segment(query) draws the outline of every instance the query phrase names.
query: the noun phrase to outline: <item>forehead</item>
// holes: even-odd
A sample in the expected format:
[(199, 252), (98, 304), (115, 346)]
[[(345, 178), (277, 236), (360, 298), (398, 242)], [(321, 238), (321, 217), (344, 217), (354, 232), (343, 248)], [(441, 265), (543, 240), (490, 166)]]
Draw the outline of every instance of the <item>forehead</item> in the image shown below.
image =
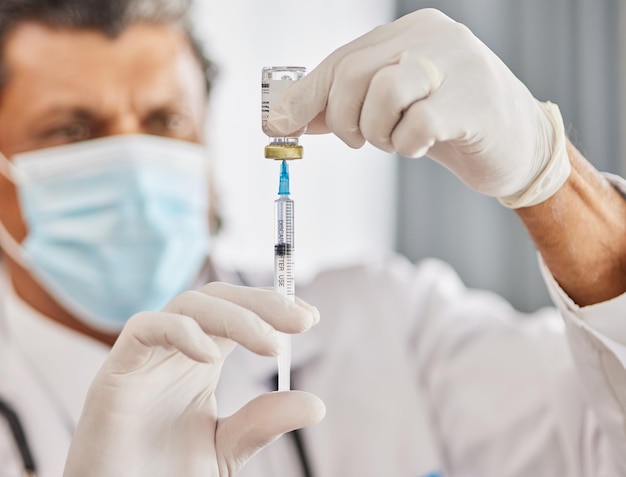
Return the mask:
[(48, 92), (55, 94), (86, 94), (94, 96), (119, 88), (139, 93), (146, 88), (167, 84), (172, 87), (187, 79), (190, 74), (202, 74), (184, 32), (172, 25), (139, 23), (130, 26), (113, 39), (98, 31), (72, 28), (52, 28), (37, 22), (25, 22), (14, 29), (6, 39), (2, 56), (8, 76), (2, 92), (2, 98), (24, 90), (39, 95)]
[(184, 52), (191, 54), (191, 49), (183, 32), (173, 25), (140, 23), (131, 25), (115, 37), (108, 37), (103, 33), (95, 30), (71, 28), (53, 28), (37, 22), (25, 22), (14, 29), (6, 39), (3, 53), (4, 61), (11, 72), (32, 72), (61, 73), (79, 67), (103, 73), (117, 72), (121, 74), (129, 70), (139, 71), (153, 69), (170, 63)]

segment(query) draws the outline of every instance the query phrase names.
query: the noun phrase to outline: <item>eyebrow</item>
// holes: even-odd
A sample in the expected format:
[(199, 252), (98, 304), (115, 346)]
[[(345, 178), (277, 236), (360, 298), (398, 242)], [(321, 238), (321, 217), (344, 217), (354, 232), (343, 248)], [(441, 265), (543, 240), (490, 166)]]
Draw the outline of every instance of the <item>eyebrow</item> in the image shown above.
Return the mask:
[[(38, 113), (41, 117), (60, 116), (69, 116), (77, 119), (90, 120), (103, 116), (99, 114), (97, 109), (90, 108), (85, 106), (71, 105), (65, 106), (56, 104), (43, 109)], [(184, 105), (178, 98), (170, 98), (166, 101), (155, 101), (154, 104), (148, 104), (146, 110), (142, 112), (152, 115), (155, 114), (167, 113), (174, 110), (179, 111), (188, 111), (188, 105)]]
[(80, 106), (62, 106), (56, 105), (43, 110), (40, 114), (42, 117), (59, 116), (69, 116), (73, 118), (80, 119), (90, 120), (98, 116), (93, 111), (88, 108)]

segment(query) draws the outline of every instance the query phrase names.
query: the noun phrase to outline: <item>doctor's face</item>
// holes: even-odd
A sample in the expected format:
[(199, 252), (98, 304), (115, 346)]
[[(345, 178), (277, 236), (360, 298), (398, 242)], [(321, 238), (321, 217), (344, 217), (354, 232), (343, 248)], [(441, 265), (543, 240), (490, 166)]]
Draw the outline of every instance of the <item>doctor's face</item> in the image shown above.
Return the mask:
[[(9, 158), (16, 153), (119, 134), (145, 133), (201, 143), (205, 108), (205, 86), (201, 69), (183, 32), (173, 26), (158, 24), (134, 24), (113, 39), (99, 32), (90, 30), (51, 28), (35, 22), (27, 22), (20, 25), (9, 34), (3, 49), (4, 82), (0, 94), (0, 151)], [(0, 219), (17, 240), (22, 240), (27, 233), (20, 215), (14, 187), (0, 175)]]

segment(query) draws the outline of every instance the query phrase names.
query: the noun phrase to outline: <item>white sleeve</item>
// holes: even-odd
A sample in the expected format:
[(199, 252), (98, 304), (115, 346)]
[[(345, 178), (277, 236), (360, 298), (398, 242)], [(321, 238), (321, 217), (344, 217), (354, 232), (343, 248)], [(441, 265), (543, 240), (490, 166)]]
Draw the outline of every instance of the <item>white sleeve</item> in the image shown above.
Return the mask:
[(606, 453), (598, 459), (598, 465), (602, 465), (604, 473), (596, 475), (626, 475), (626, 293), (608, 301), (582, 308), (576, 305), (559, 286), (544, 264), (540, 264), (553, 301), (559, 309), (564, 319), (573, 356), (587, 399), (594, 411), (604, 435), (608, 440)]
[[(419, 319), (412, 346), (417, 376), (428, 397), (445, 465), (444, 475), (479, 475), (483, 477), (592, 477), (626, 475), (613, 472), (605, 433), (584, 395), (582, 383), (568, 346), (563, 323), (556, 308), (546, 308), (530, 315), (521, 313), (496, 294), (466, 288), (451, 268), (439, 262), (428, 261), (417, 268), (430, 277), (427, 286), (422, 282), (415, 288), (424, 298), (418, 307)], [(602, 368), (595, 368), (589, 374), (601, 380)], [(614, 403), (612, 414), (618, 409)]]
[[(414, 281), (410, 294), (421, 297), (415, 303), (413, 316), (418, 316), (409, 346), (419, 383), (429, 398), (435, 429), (446, 464), (446, 475), (479, 475), (483, 477), (611, 477), (626, 476), (626, 294), (604, 303), (580, 308), (561, 290), (542, 263), (542, 270), (554, 302), (559, 310), (546, 308), (529, 315), (516, 311), (503, 299), (495, 294), (466, 288), (452, 269), (440, 262), (430, 260), (418, 265), (418, 275), (429, 279)], [(608, 179), (626, 198), (626, 180), (607, 174)]]

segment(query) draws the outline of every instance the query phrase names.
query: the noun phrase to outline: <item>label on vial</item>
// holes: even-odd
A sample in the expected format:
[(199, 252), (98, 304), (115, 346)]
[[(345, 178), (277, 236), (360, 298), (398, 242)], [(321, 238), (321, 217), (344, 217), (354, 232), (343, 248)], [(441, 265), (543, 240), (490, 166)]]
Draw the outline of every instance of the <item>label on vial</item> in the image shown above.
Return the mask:
[(265, 123), (267, 122), (270, 110), (287, 88), (290, 86), (292, 79), (288, 77), (276, 80), (267, 79), (263, 81), (261, 86), (262, 102), (261, 106), (263, 127), (265, 127)]

